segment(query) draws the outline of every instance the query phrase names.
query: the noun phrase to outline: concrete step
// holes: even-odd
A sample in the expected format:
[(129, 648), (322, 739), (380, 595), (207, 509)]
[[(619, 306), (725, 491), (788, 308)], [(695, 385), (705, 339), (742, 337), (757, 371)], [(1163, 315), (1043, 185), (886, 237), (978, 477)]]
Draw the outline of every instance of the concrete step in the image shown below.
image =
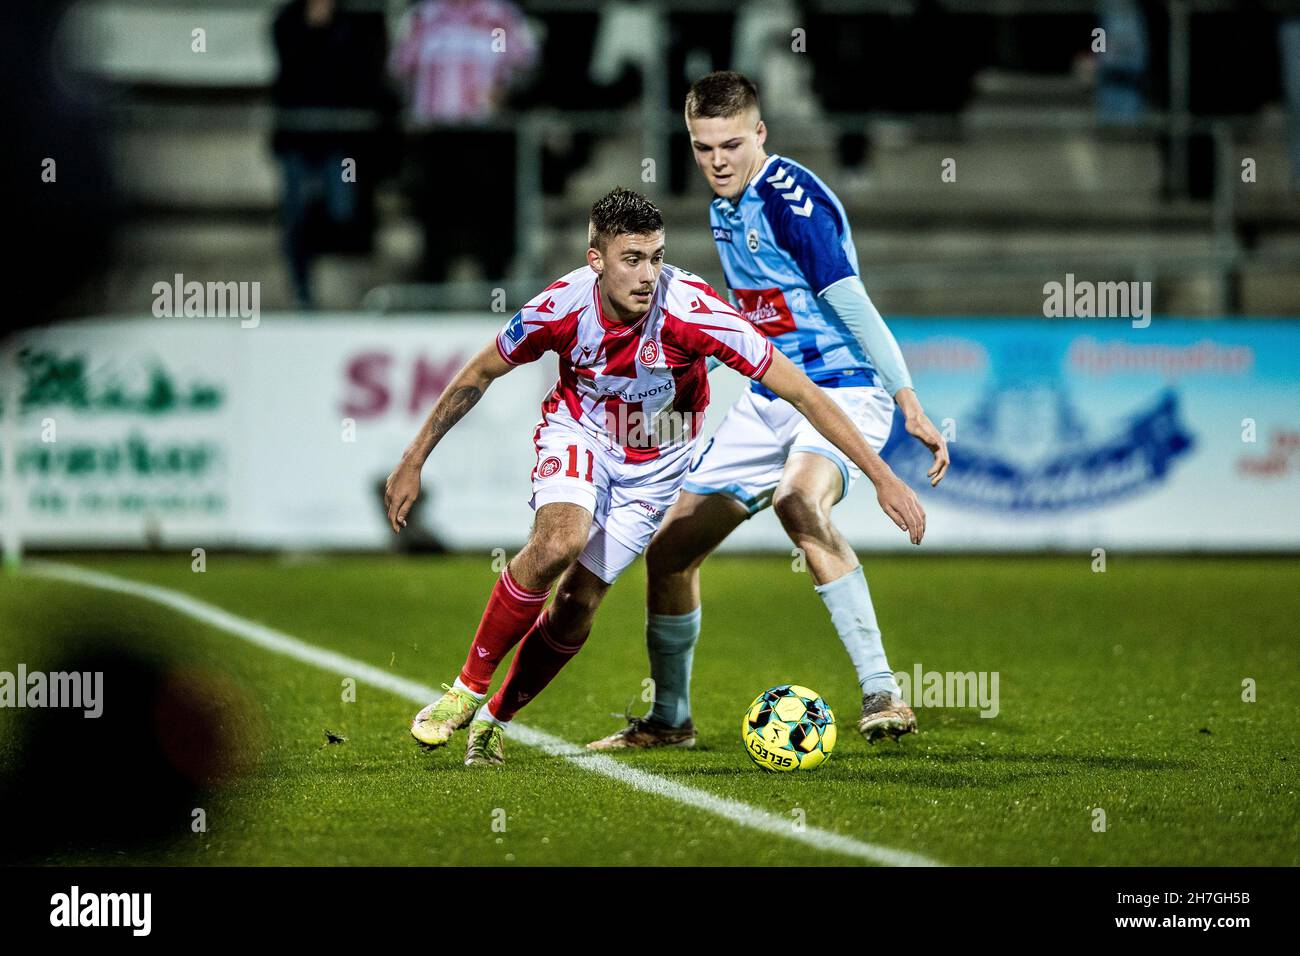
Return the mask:
[[(115, 260), (104, 306), (111, 312), (148, 312), (153, 300), (152, 286), (158, 281), (171, 282), (176, 273), (198, 281), (260, 281), (261, 307), (266, 310), (292, 308), (294, 300), (278, 224), (272, 218), (264, 223), (242, 221), (184, 220), (147, 218), (138, 220), (121, 232), (115, 252)], [(418, 264), (422, 240), (418, 225), (405, 218), (387, 221), (376, 233), (376, 251), (370, 256), (326, 255), (318, 259), (313, 277), (320, 307), (331, 309), (358, 309), (367, 290), (377, 285), (408, 280)]]

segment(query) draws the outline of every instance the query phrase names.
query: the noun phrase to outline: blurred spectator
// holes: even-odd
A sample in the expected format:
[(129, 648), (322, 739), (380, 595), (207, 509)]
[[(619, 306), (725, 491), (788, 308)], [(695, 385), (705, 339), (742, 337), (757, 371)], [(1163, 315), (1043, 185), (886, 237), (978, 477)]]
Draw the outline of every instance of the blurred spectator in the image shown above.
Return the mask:
[(602, 87), (609, 87), (620, 81), (630, 69), (644, 77), (649, 70), (659, 67), (665, 43), (664, 31), (665, 27), (662, 11), (619, 0), (614, 0), (601, 6), (598, 26), (592, 47), (589, 73), (592, 83)]
[(276, 112), (272, 146), (282, 167), (284, 247), (299, 308), (315, 308), (310, 275), (313, 260), (322, 252), (368, 250), (373, 222), (373, 186), (379, 169), (369, 161), (393, 100), (385, 88), (386, 31), (381, 15), (348, 11), (335, 0), (293, 0), (281, 9), (272, 26), (279, 69), (271, 93)]
[[(669, 101), (666, 105), (676, 119), (669, 125), (668, 150), (669, 189), (678, 196), (691, 184), (698, 186), (689, 138), (680, 119), (688, 89), (695, 80), (715, 70), (730, 68), (736, 16), (735, 12), (715, 9), (702, 11), (675, 9), (666, 16), (668, 88)], [(661, 53), (659, 59), (646, 65), (643, 70), (654, 68), (654, 62), (663, 62)], [(646, 90), (654, 90), (657, 85), (650, 81)], [(661, 47), (653, 46), (649, 56)], [(656, 29), (665, 30), (664, 24), (658, 24)]]
[[(0, 187), (10, 243), (5, 254), (6, 273), (18, 280), (5, 283), (5, 308), (0, 319), (0, 342), (10, 330), (42, 324), (53, 317), (81, 316), (104, 310), (109, 293), (115, 236), (124, 218), (124, 200), (113, 174), (114, 131), (110, 106), (114, 95), (92, 74), (71, 70), (58, 38), (74, 0), (10, 0), (4, 7), (9, 20), (0, 35), (0, 111), (5, 119), (6, 147), (0, 154)], [(29, 170), (38, 168), (47, 157), (75, 157), (75, 173), (59, 176), (57, 188), (32, 188)], [(133, 299), (115, 306), (123, 310), (136, 307)]]
[[(641, 93), (641, 74), (634, 64), (615, 64), (613, 71), (597, 73), (595, 64), (599, 51), (598, 34), (603, 33), (607, 7), (569, 12), (547, 11), (545, 22), (546, 34), (535, 80), (526, 92), (514, 98), (517, 108), (538, 108), (563, 111), (618, 110), (638, 101)], [(549, 195), (563, 194), (572, 176), (589, 164), (599, 135), (592, 129), (570, 129), (565, 123), (547, 126), (544, 135), (542, 175), (543, 190)]]
[[(808, 23), (808, 55), (813, 61), (815, 91), (827, 113), (957, 113), (970, 96), (975, 68), (990, 59), (988, 18), (978, 15), (950, 14), (935, 0), (916, 0), (912, 8), (849, 13), (834, 5), (814, 4), (805, 0), (805, 18)], [(865, 128), (841, 127), (836, 150), (846, 174), (842, 184), (851, 188), (869, 183), (873, 147)]]
[(1106, 47), (1103, 53), (1098, 54), (1096, 74), (1097, 78), (1096, 103), (1099, 123), (1110, 125), (1126, 125), (1142, 120), (1147, 109), (1149, 46), (1146, 18), (1139, 4), (1133, 0), (1106, 0), (1100, 5), (1100, 26), (1105, 32)]
[[(812, 62), (805, 53), (808, 40), (804, 20), (794, 0), (753, 0), (739, 10), (731, 67), (753, 80), (762, 94), (764, 116), (779, 120), (786, 116), (807, 121), (817, 120), (821, 114), (820, 105), (812, 91)], [(798, 37), (795, 30), (801, 30), (803, 35)]]
[(518, 8), (505, 0), (421, 0), (408, 11), (402, 22), (390, 64), (391, 73), (402, 82), (408, 95), (409, 146), (415, 169), (410, 188), (413, 206), (423, 225), (425, 239), (423, 269), (426, 279), (444, 281), (451, 258), (465, 252), (477, 258), (490, 278), (502, 278), (507, 271), (515, 247), (515, 139), (513, 131), (489, 126), (506, 102), (508, 92), (538, 60), (538, 39)]
[(1279, 43), (1281, 48), (1282, 70), (1282, 83), (1288, 116), (1289, 132), (1289, 146), (1291, 166), (1291, 189), (1300, 194), (1300, 16), (1282, 17), (1279, 24)]

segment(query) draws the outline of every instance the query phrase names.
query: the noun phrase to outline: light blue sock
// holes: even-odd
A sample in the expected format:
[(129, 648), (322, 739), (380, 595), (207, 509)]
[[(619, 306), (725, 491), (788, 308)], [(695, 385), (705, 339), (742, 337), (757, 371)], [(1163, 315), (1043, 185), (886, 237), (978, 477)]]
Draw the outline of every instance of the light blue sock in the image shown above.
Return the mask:
[(876, 616), (863, 570), (859, 566), (838, 579), (815, 587), (830, 613), (832, 622), (854, 665), (862, 692), (867, 694), (887, 691), (897, 695), (900, 691), (884, 652)]
[(697, 607), (693, 611), (679, 615), (647, 614), (647, 644), (655, 693), (655, 698), (650, 717), (657, 722), (675, 727), (683, 725), (690, 719), (689, 689), (694, 648), (700, 631), (701, 609)]

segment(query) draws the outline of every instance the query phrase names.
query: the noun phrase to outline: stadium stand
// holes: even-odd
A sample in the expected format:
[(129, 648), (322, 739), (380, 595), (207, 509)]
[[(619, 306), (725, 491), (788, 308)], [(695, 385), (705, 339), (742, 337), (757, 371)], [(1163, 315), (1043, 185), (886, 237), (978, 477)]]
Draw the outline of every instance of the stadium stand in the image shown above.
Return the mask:
[[(848, 71), (786, 70), (765, 83), (773, 148), (820, 169), (850, 209), (867, 284), (888, 314), (982, 314), (1041, 299), (1044, 263), (1073, 262), (1116, 279), (1154, 279), (1159, 311), (1183, 315), (1280, 314), (1293, 310), (1300, 269), (1300, 187), (1290, 179), (1278, 25), (1294, 13), (1283, 3), (1234, 13), (1230, 4), (1200, 0), (1140, 5), (1150, 29), (1149, 110), (1117, 124), (1099, 115), (1089, 37), (1098, 20), (1091, 4), (877, 2), (848, 0), (744, 6), (705, 0), (669, 0), (637, 6), (642, 44), (667, 49), (672, 77), (638, 69), (634, 45), (614, 43), (634, 21), (607, 22), (618, 4), (524, 0), (520, 4), (543, 39), (543, 84), (521, 87), (495, 125), (517, 134), (518, 249), (507, 276), (485, 275), (473, 262), (460, 262), (438, 286), (420, 282), (421, 229), (397, 176), (377, 183), (374, 245), (369, 254), (325, 256), (317, 273), (319, 303), (329, 309), (483, 308), (492, 288), (505, 286), (512, 301), (528, 294), (541, 277), (563, 272), (583, 250), (581, 222), (593, 196), (617, 182), (638, 184), (660, 202), (670, 226), (673, 259), (719, 281), (703, 208), (706, 187), (670, 153), (686, 149), (674, 100), (692, 76), (735, 60), (765, 62), (763, 43), (784, 37), (783, 24), (807, 24), (807, 56), (829, 59), (819, 48), (839, 24), (861, 22), (896, 47), (899, 64), (925, 50), (928, 24), (959, 21), (970, 42), (955, 50), (951, 39), (928, 52), (933, 59), (897, 78), (901, 94), (856, 101), (854, 112), (832, 109), (845, 99), (827, 92), (855, 69), (840, 41), (834, 60)], [(261, 0), (222, 0), (202, 5), (155, 0), (108, 0), (77, 4), (71, 14), (103, 41), (76, 53), (80, 64), (110, 84), (117, 180), (131, 215), (116, 237), (114, 266), (83, 312), (124, 313), (144, 310), (152, 281), (161, 271), (262, 279), (264, 308), (292, 308), (295, 295), (279, 248), (279, 176), (269, 144), (275, 64), (270, 27), (280, 4)], [(385, 16), (391, 42), (406, 2), (347, 3)], [(845, 138), (870, 144), (865, 165), (845, 165)], [(1246, 39), (1208, 53), (1204, 38), (1226, 28)], [(195, 53), (175, 38), (204, 28), (207, 52)], [(957, 159), (958, 183), (940, 181), (943, 159)], [(1228, 91), (1209, 97), (1209, 75), (1232, 79)], [(887, 64), (867, 71), (866, 80), (887, 89)], [(1241, 182), (1244, 158), (1254, 159), (1257, 181)], [(654, 182), (641, 180), (647, 158), (659, 164)]]

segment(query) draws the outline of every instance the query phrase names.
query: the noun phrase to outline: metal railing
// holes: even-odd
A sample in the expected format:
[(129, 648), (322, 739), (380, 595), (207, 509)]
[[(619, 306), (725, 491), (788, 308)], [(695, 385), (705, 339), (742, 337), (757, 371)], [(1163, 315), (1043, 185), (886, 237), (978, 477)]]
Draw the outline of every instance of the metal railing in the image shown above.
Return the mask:
[[(1166, 139), (1164, 181), (1168, 195), (1187, 197), (1192, 138), (1201, 134), (1213, 139), (1215, 160), (1214, 192), (1210, 205), (1214, 253), (1208, 264), (1215, 277), (1219, 300), (1226, 305), (1233, 301), (1234, 276), (1244, 257), (1235, 229), (1235, 161), (1232, 147), (1241, 130), (1260, 131), (1258, 117), (1199, 118), (1190, 111), (1191, 16), (1196, 13), (1229, 12), (1238, 8), (1232, 0), (1167, 0), (1169, 108), (1126, 121), (1121, 128)], [(544, 205), (541, 187), (541, 153), (544, 133), (559, 126), (569, 132), (622, 133), (639, 130), (644, 157), (667, 157), (670, 132), (680, 121), (680, 112), (669, 105), (667, 70), (647, 70), (639, 111), (612, 113), (532, 113), (500, 118), (493, 126), (515, 130), (518, 138), (516, 185), (517, 199), (516, 271), (531, 277), (520, 286), (541, 280)], [(928, 115), (829, 113), (817, 120), (821, 131), (860, 132), (879, 122), (903, 125), (922, 135), (959, 135), (980, 129), (1023, 133), (1104, 134), (1118, 127), (1065, 112), (1030, 116), (989, 114)], [(947, 12), (1005, 17), (1027, 14), (1098, 14), (1098, 0), (940, 0), (937, 6)], [(456, 290), (379, 287), (365, 297), (369, 305), (386, 309), (391, 303), (464, 301), (469, 293), (479, 294), (475, 284), (463, 284)], [(914, 14), (920, 10), (920, 0), (807, 0), (804, 10), (837, 14), (867, 13)], [(673, 13), (736, 11), (737, 0), (644, 0), (639, 6), (664, 18)], [(527, 13), (596, 12), (606, 6), (604, 0), (518, 0)], [(1153, 277), (1177, 274), (1187, 266), (1184, 257), (1153, 252), (1143, 263), (1143, 272)], [(934, 267), (932, 263), (916, 263), (912, 269), (891, 264), (877, 269), (873, 281), (889, 283)], [(1300, 13), (1300, 0), (1266, 0), (1255, 9), (1275, 13)], [(798, 123), (783, 119), (783, 139), (798, 142)], [(666, 46), (667, 29), (659, 28), (647, 40)], [(406, 0), (388, 0), (390, 13), (399, 13), (408, 6)], [(652, 51), (651, 61), (667, 63), (667, 49)], [(1131, 261), (1114, 259), (1110, 266), (1132, 265)]]
[[(543, 274), (546, 234), (545, 198), (541, 186), (542, 145), (545, 134), (560, 129), (568, 133), (641, 134), (643, 151), (652, 158), (667, 154), (653, 152), (669, 121), (681, 122), (677, 114), (658, 110), (662, 123), (648, 133), (644, 110), (627, 112), (534, 112), (500, 117), (480, 128), (511, 130), (517, 134), (515, 273), (523, 278), (507, 281), (381, 285), (367, 292), (362, 307), (380, 312), (450, 308), (481, 308), (497, 288), (504, 288), (509, 302), (523, 301), (550, 278)], [(1208, 273), (1215, 280), (1218, 311), (1231, 311), (1235, 298), (1235, 276), (1247, 258), (1236, 231), (1238, 162), (1234, 144), (1242, 134), (1276, 130), (1276, 124), (1253, 117), (1194, 118), (1179, 120), (1170, 113), (1153, 112), (1121, 128), (1124, 132), (1171, 137), (1176, 128), (1189, 137), (1203, 135), (1212, 139), (1216, 161), (1213, 196), (1206, 207), (1213, 252), (1196, 258), (1153, 250), (1143, 254), (1138, 262), (1127, 256), (1089, 256), (1075, 261), (1106, 274), (1130, 274), (1157, 282), (1168, 277)], [(811, 133), (860, 132), (878, 123), (907, 126), (920, 137), (959, 137), (975, 132), (1056, 135), (1113, 135), (1117, 129), (1092, 118), (1065, 112), (1021, 117), (1002, 113), (945, 115), (858, 113), (827, 114), (813, 123), (783, 119), (782, 139), (792, 143)], [(1016, 261), (965, 263), (946, 260), (938, 272), (934, 262), (872, 264), (871, 271), (873, 286), (920, 288), (954, 280), (1040, 275), (1061, 265), (1044, 259), (1018, 257)], [(1300, 266), (1300, 258), (1252, 256), (1253, 262)], [(1172, 147), (1166, 154), (1170, 164), (1179, 159)], [(1177, 179), (1167, 167), (1167, 181)]]
[[(517, 136), (516, 193), (516, 281), (437, 286), (387, 285), (375, 288), (364, 298), (368, 308), (385, 311), (487, 300), (480, 291), (506, 286), (527, 296), (542, 280), (547, 215), (541, 173), (544, 141), (549, 131), (638, 136), (643, 157), (667, 158), (671, 133), (681, 125), (680, 110), (668, 102), (668, 71), (647, 70), (640, 105), (629, 110), (593, 112), (534, 111), (499, 117), (484, 128), (510, 129)], [(1166, 140), (1164, 178), (1169, 195), (1186, 196), (1192, 137), (1210, 137), (1217, 163), (1213, 196), (1206, 205), (1213, 253), (1196, 265), (1215, 276), (1220, 301), (1231, 302), (1234, 274), (1247, 262), (1275, 262), (1243, 251), (1238, 235), (1236, 145), (1244, 133), (1272, 132), (1275, 127), (1255, 116), (1204, 118), (1190, 113), (1191, 32), (1193, 14), (1236, 10), (1234, 0), (1167, 0), (1169, 108), (1128, 121), (1122, 129)], [(861, 132), (877, 124), (902, 125), (922, 136), (961, 136), (980, 131), (1051, 135), (1110, 135), (1116, 128), (1076, 111), (1019, 113), (978, 110), (954, 115), (828, 113), (811, 122), (782, 118), (782, 140), (794, 143), (809, 132)], [(937, 8), (953, 13), (1008, 17), (1025, 14), (1087, 15), (1100, 9), (1095, 0), (937, 0)], [(802, 8), (821, 13), (886, 13), (901, 15), (919, 12), (921, 0), (807, 0)], [(896, 263), (872, 265), (875, 284), (937, 282), (934, 263)], [(740, 0), (642, 0), (637, 6), (666, 17), (671, 13), (736, 11)], [(516, 0), (530, 14), (601, 11), (606, 0)], [(1140, 263), (1146, 277), (1182, 275), (1191, 267), (1184, 256), (1153, 250)], [(1264, 0), (1251, 6), (1256, 11), (1300, 14), (1300, 0)], [(364, 0), (364, 5), (388, 10), (393, 24), (410, 5), (409, 0)], [(1024, 259), (973, 268), (971, 274), (1015, 275)], [(1112, 257), (1105, 269), (1136, 268), (1130, 258)], [(223, 0), (228, 6), (266, 7), (268, 0)], [(967, 267), (960, 263), (944, 262), (944, 272), (951, 277)], [(648, 51), (653, 62), (668, 62), (667, 49)], [(653, 31), (655, 42), (666, 47), (668, 32), (663, 28)], [(181, 121), (207, 123), (205, 109)], [(253, 122), (254, 112), (233, 121)], [(1294, 265), (1290, 258), (1280, 257), (1276, 264)]]

